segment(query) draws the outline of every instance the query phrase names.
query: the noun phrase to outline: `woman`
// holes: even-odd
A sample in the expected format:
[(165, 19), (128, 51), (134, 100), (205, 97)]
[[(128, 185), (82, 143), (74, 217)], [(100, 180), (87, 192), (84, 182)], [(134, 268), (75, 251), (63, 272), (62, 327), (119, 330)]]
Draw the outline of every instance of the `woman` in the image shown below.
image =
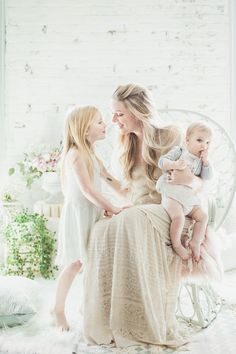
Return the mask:
[[(117, 88), (113, 95), (112, 106), (114, 112), (113, 122), (117, 124), (120, 130), (121, 154), (120, 161), (126, 185), (129, 189), (131, 201), (134, 206), (109, 219), (100, 220), (95, 225), (91, 233), (88, 248), (88, 263), (85, 274), (84, 333), (87, 341), (94, 344), (108, 344), (114, 341), (117, 346), (123, 347), (139, 343), (148, 343), (160, 345), (175, 346), (181, 345), (185, 341), (177, 334), (175, 313), (176, 303), (181, 278), (182, 260), (174, 253), (170, 244), (169, 230), (170, 220), (167, 214), (160, 204), (160, 196), (155, 189), (155, 184), (161, 173), (157, 165), (158, 158), (173, 146), (179, 144), (180, 135), (174, 127), (159, 129), (153, 125), (152, 106), (148, 91), (139, 85), (128, 84)], [(199, 180), (187, 170), (174, 173), (173, 182), (188, 185)]]

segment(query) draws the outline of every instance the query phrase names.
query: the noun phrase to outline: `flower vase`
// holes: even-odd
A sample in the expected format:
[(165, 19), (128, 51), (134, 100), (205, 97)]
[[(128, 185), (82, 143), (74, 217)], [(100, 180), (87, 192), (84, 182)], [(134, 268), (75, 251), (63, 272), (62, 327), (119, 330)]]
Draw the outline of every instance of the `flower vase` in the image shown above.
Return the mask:
[(49, 194), (47, 198), (45, 201), (50, 204), (54, 204), (61, 203), (63, 198), (62, 196), (61, 189), (61, 185), (59, 176), (57, 172), (45, 172), (42, 177), (42, 187), (45, 191), (49, 193)]

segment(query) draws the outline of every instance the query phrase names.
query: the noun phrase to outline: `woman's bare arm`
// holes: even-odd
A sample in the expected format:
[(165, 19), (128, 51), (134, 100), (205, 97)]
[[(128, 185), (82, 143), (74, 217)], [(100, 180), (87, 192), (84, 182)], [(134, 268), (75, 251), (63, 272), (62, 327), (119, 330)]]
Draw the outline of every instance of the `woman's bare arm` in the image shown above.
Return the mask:
[(127, 196), (128, 190), (123, 188), (122, 187), (121, 183), (110, 174), (106, 169), (102, 162), (99, 159), (99, 162), (101, 170), (101, 176), (103, 179), (108, 185), (110, 187), (120, 196), (124, 198)]

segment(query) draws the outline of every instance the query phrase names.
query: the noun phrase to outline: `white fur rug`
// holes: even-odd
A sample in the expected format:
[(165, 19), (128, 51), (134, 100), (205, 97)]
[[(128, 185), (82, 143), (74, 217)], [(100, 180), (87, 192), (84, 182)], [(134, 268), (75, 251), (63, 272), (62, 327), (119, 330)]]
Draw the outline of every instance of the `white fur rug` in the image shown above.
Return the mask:
[(227, 281), (222, 291), (222, 295), (233, 305), (224, 305), (221, 311), (214, 322), (206, 329), (202, 330), (193, 330), (190, 343), (178, 350), (168, 349), (162, 349), (152, 346), (135, 346), (123, 349), (94, 346), (87, 346), (83, 341), (81, 331), (82, 316), (78, 314), (81, 301), (80, 295), (81, 279), (77, 279), (72, 288), (68, 300), (67, 312), (69, 321), (72, 325), (72, 331), (65, 333), (60, 333), (53, 325), (49, 313), (55, 289), (55, 282), (42, 280), (40, 281), (42, 292), (41, 305), (39, 313), (29, 322), (23, 326), (19, 326), (14, 328), (0, 331), (0, 354), (71, 354), (77, 345), (77, 354), (106, 354), (110, 353), (117, 354), (156, 354), (163, 353), (167, 354), (175, 352), (182, 353), (189, 352), (192, 354), (200, 354), (204, 353), (211, 354), (220, 354), (224, 353), (231, 354), (236, 354), (236, 340), (235, 336), (236, 330), (236, 309), (234, 304), (236, 303), (236, 271), (227, 277)]

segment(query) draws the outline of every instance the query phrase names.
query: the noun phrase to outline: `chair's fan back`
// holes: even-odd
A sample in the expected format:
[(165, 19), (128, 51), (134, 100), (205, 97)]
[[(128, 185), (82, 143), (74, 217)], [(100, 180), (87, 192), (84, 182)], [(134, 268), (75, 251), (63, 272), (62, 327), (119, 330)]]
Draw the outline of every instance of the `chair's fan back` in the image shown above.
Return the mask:
[[(215, 213), (213, 222), (215, 229), (218, 229), (224, 220), (232, 203), (236, 185), (236, 154), (234, 146), (229, 136), (223, 128), (209, 117), (199, 113), (185, 110), (175, 109), (170, 109), (166, 110), (159, 110), (156, 119), (157, 126), (161, 124), (164, 125), (173, 124), (178, 126), (184, 134), (188, 125), (195, 121), (201, 121), (206, 123), (212, 129), (213, 133), (212, 141), (209, 153), (209, 157), (214, 169), (214, 176), (208, 184), (208, 196), (209, 200), (213, 200), (211, 216)], [(97, 149), (99, 155), (109, 170), (116, 171), (117, 160), (111, 157), (116, 156), (117, 143), (117, 139), (119, 132), (115, 125), (115, 124), (110, 123), (107, 128), (107, 137), (104, 142), (99, 142)]]
[(208, 186), (210, 198), (214, 198), (216, 207), (215, 214), (215, 229), (218, 229), (224, 220), (232, 203), (236, 187), (236, 153), (234, 145), (228, 134), (226, 132), (223, 127), (222, 127), (210, 118), (202, 114), (195, 112), (185, 110), (173, 109), (167, 110), (159, 110), (157, 119), (160, 119), (163, 125), (174, 124), (180, 128), (184, 134), (188, 125), (195, 121), (200, 121), (204, 122), (212, 129), (213, 133), (211, 146), (209, 152), (209, 157), (214, 169), (214, 176)]

